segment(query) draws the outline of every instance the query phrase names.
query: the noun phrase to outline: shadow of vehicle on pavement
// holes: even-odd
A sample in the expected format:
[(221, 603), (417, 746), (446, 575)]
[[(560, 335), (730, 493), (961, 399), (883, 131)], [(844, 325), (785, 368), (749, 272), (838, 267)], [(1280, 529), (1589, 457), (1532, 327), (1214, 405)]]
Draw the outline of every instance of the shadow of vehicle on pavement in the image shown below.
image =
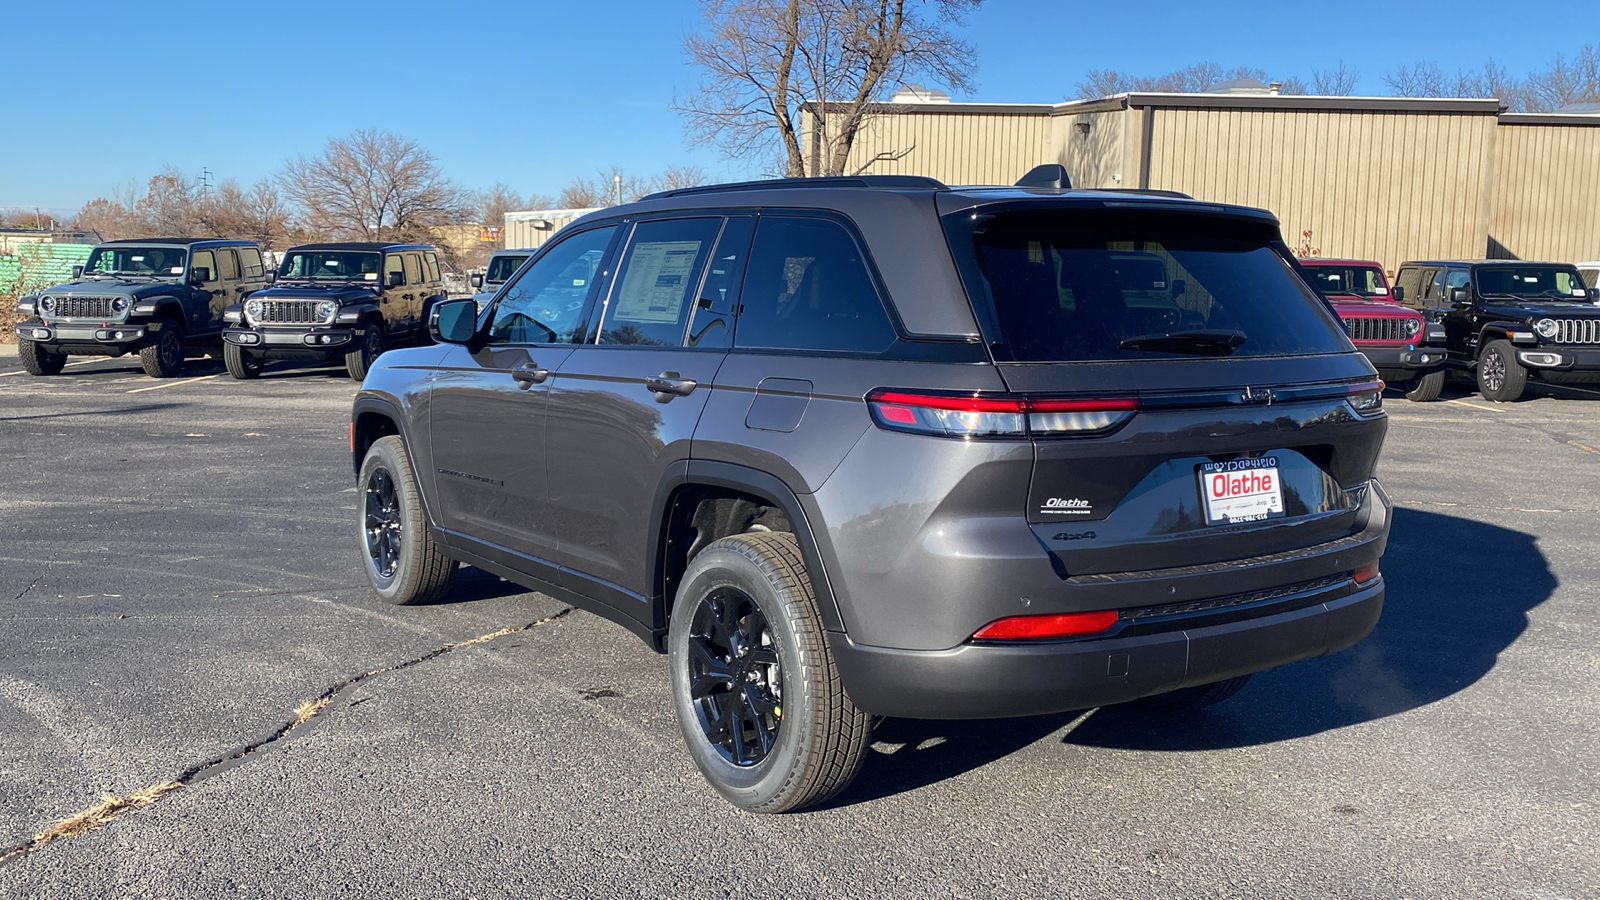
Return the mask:
[[(1383, 568), (1387, 588), (1384, 615), (1365, 641), (1342, 652), (1258, 673), (1238, 695), (1213, 707), (1177, 714), (1158, 714), (1130, 704), (1103, 708), (1074, 728), (1062, 741), (1074, 745), (1148, 751), (1218, 750), (1289, 740), (1405, 712), (1445, 699), (1480, 680), (1527, 627), (1527, 613), (1550, 597), (1558, 583), (1532, 535), (1469, 519), (1397, 507)], [(850, 805), (936, 783), (1005, 757), (1069, 724), (1080, 712), (1020, 719), (973, 721), (885, 720), (874, 737), (875, 745), (855, 783), (831, 805)]]

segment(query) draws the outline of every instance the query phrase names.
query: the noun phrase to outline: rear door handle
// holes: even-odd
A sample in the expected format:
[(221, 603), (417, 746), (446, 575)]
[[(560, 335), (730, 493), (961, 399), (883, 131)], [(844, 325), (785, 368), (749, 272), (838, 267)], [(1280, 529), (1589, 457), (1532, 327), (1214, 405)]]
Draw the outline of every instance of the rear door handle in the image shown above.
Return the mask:
[(676, 371), (667, 371), (653, 378), (646, 379), (645, 386), (654, 393), (681, 396), (686, 396), (693, 392), (699, 384), (695, 380), (682, 378)]
[(543, 383), (550, 376), (550, 370), (540, 367), (535, 363), (526, 363), (511, 369), (511, 376), (518, 384), (520, 388), (526, 390), (537, 384)]

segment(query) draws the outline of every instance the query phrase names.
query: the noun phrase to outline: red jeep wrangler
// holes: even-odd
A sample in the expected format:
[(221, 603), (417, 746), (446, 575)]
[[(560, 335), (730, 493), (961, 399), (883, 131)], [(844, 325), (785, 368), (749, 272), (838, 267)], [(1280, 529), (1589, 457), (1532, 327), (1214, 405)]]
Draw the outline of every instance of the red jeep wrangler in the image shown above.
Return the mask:
[(1312, 258), (1298, 260), (1312, 284), (1328, 298), (1344, 323), (1352, 342), (1360, 349), (1387, 383), (1404, 391), (1407, 398), (1416, 401), (1432, 401), (1438, 398), (1444, 382), (1445, 338), (1442, 324), (1427, 322), (1420, 314), (1393, 301), (1385, 273), (1376, 261)]

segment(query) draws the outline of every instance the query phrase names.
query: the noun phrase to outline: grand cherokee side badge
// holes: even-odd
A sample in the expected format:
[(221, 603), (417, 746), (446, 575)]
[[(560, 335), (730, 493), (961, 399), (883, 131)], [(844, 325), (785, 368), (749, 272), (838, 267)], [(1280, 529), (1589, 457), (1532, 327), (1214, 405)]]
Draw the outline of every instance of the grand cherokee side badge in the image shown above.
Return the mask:
[(1275, 401), (1276, 397), (1274, 391), (1269, 388), (1262, 388), (1246, 387), (1240, 397), (1242, 403), (1254, 405), (1269, 405)]

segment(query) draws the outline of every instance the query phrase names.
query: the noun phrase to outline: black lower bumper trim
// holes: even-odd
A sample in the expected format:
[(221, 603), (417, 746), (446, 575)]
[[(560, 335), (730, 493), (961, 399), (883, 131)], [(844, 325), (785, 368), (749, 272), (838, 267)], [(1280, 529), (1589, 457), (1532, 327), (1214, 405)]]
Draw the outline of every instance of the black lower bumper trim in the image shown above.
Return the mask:
[(967, 644), (943, 651), (913, 651), (854, 644), (845, 633), (828, 634), (846, 691), (857, 706), (870, 714), (910, 718), (957, 719), (1029, 716), (1119, 703), (1184, 687), (1211, 683), (1344, 649), (1365, 637), (1377, 623), (1385, 597), (1382, 578), (1352, 591), (1346, 580), (1328, 589), (1329, 599), (1285, 611), (1217, 624), (1102, 639), (1029, 644)]

